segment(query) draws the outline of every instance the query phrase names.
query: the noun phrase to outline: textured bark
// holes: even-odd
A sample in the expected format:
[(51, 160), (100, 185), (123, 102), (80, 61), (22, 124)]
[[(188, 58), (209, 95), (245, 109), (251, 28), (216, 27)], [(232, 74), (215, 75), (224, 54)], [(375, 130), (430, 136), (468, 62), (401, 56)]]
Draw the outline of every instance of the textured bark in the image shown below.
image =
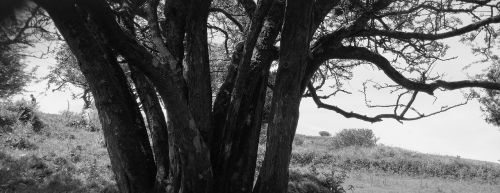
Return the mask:
[(189, 109), (193, 116), (203, 137), (204, 141), (210, 144), (210, 139), (212, 135), (211, 119), (212, 103), (210, 68), (208, 52), (207, 33), (207, 24), (208, 12), (211, 1), (209, 0), (192, 0), (189, 14), (186, 20), (190, 21), (186, 26), (186, 52), (185, 65), (183, 71), (188, 89), (188, 103)]
[(226, 149), (222, 150), (221, 162), (217, 170), (216, 180), (217, 180), (215, 191), (222, 192), (240, 192), (244, 193), (251, 192), (254, 180), (259, 136), (261, 126), (266, 93), (267, 84), (271, 62), (276, 58), (277, 52), (274, 46), (277, 36), (281, 28), (284, 9), (284, 2), (275, 1), (271, 7), (268, 15), (263, 23), (263, 26), (256, 44), (255, 60), (251, 62), (246, 83), (242, 89), (244, 92), (241, 97), (241, 102), (238, 109), (231, 109), (236, 111), (229, 112), (224, 121), (226, 125), (225, 130), (224, 142), (230, 145), (230, 152)]
[(212, 116), (213, 114), (212, 128), (211, 155), (211, 159), (214, 170), (214, 176), (218, 176), (220, 172), (219, 168), (223, 167), (222, 163), (222, 159), (224, 143), (223, 141), (224, 127), (227, 116), (227, 112), (231, 101), (231, 94), (233, 90), (236, 77), (237, 73), (237, 67), (240, 61), (243, 49), (243, 43), (236, 44), (235, 50), (232, 55), (232, 59), (230, 64), (227, 69), (227, 74), (223, 83), (220, 88), (214, 101), (213, 109)]
[(45, 1), (41, 0), (37, 2), (44, 7), (48, 12), (79, 62), (80, 68), (89, 83), (97, 107), (113, 169), (120, 192), (151, 192), (154, 184), (155, 166), (144, 123), (136, 102), (128, 86), (124, 75), (116, 61), (116, 57), (108, 46), (93, 35), (95, 29), (72, 3), (68, 1)]
[(273, 93), (270, 124), (268, 128), (268, 136), (265, 157), (254, 192), (263, 193), (287, 193), (288, 169), (293, 138), (295, 134), (299, 113), (299, 107), (302, 95), (301, 90), (301, 81), (304, 74), (309, 52), (310, 32), (312, 28), (312, 1), (292, 0), (288, 0), (286, 6), (284, 25), (281, 36), (280, 63), (278, 69), (277, 77)]
[[(167, 125), (164, 114), (154, 87), (144, 74), (137, 69), (136, 65), (129, 64), (130, 76), (134, 84), (142, 105), (141, 106), (145, 115), (150, 136), (156, 165), (156, 178), (154, 187), (154, 191), (158, 193), (165, 192), (167, 185), (169, 174), (169, 165), (168, 136)], [(133, 5), (123, 4), (124, 11), (119, 14), (121, 16), (119, 20), (122, 24), (127, 32), (135, 37), (136, 36), (133, 18), (135, 17)]]
[[(160, 58), (154, 57), (132, 37), (123, 32), (115, 21), (111, 11), (104, 1), (96, 0), (90, 0), (88, 1), (78, 1), (78, 3), (88, 14), (87, 18), (95, 24), (96, 32), (95, 36), (100, 36), (102, 42), (108, 43), (131, 64), (136, 65), (138, 69), (144, 73), (153, 83), (165, 104), (169, 120), (168, 125), (170, 169), (171, 179), (167, 188), (170, 191), (189, 193), (194, 192), (210, 192), (212, 181), (212, 175), (209, 152), (208, 148), (202, 138), (195, 122), (189, 111), (186, 100), (181, 91), (182, 85), (182, 77), (180, 77), (169, 68), (163, 68), (166, 66), (175, 67), (175, 63), (171, 63), (175, 58), (168, 52), (160, 52)], [(151, 182), (154, 182), (154, 175), (153, 178)]]
[(133, 66), (130, 66), (131, 76), (142, 104), (142, 108), (144, 111), (148, 125), (147, 124), (152, 142), (153, 152), (156, 165), (156, 169), (155, 192), (164, 192), (166, 188), (169, 172), (169, 160), (168, 141), (167, 124), (158, 98), (155, 89), (147, 78)]

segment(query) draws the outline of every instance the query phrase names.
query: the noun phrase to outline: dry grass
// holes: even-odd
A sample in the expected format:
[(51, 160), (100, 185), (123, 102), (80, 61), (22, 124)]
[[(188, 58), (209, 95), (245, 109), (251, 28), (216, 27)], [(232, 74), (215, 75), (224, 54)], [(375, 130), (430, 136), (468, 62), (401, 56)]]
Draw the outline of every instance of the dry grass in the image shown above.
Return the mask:
[(481, 192), (496, 193), (500, 192), (500, 164), (474, 160), (462, 159), (458, 157), (430, 155), (393, 147), (378, 145), (374, 147), (350, 147), (335, 149), (331, 142), (331, 138), (297, 135), (293, 147), (291, 166), (293, 170), (309, 171), (313, 170), (317, 173), (326, 173), (333, 170), (337, 175), (346, 174), (343, 185), (345, 192), (387, 193), (392, 192), (445, 192), (464, 193)]
[(43, 193), (66, 192), (117, 192), (115, 188), (108, 155), (106, 149), (103, 145), (102, 135), (98, 132), (92, 132), (79, 128), (66, 127), (66, 123), (69, 118), (57, 115), (40, 114), (45, 126), (40, 132), (34, 132), (29, 125), (15, 124), (11, 132), (2, 133), (0, 137), (0, 192), (4, 193), (17, 192), (32, 192)]
[[(430, 155), (387, 146), (334, 148), (331, 137), (316, 137), (297, 135), (294, 142), (290, 170), (290, 193), (381, 192), (490, 192), (498, 193), (500, 189), (500, 164), (442, 156)], [(35, 132), (30, 124), (14, 123), (4, 130), (0, 130), (0, 193), (20, 192), (25, 193), (82, 192), (117, 192), (115, 187), (109, 159), (101, 132), (93, 132), (83, 127), (71, 125), (78, 119), (75, 114), (55, 115), (38, 113), (44, 125), (43, 129)], [(259, 148), (259, 156), (258, 165), (260, 165), (265, 149), (264, 141)], [(0, 109), (0, 115), (5, 115), (10, 113)]]

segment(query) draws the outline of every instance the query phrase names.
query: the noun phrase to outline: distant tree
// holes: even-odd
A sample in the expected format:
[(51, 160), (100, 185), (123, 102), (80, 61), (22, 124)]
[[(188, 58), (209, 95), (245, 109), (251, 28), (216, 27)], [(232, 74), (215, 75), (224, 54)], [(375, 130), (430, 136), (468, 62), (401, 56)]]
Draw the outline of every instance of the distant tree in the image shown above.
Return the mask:
[(328, 137), (332, 135), (328, 132), (326, 131), (325, 131), (320, 131), (319, 134), (321, 136), (323, 136)]

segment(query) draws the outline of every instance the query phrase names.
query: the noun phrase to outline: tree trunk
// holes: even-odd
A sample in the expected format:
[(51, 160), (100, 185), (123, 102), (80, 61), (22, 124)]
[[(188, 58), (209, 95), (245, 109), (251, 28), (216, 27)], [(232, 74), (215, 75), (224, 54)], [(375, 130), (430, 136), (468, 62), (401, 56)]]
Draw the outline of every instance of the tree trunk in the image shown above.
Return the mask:
[(97, 107), (113, 169), (120, 192), (151, 192), (154, 184), (155, 169), (154, 162), (144, 123), (136, 102), (127, 84), (126, 79), (116, 60), (116, 57), (108, 46), (104, 44), (92, 35), (95, 28), (79, 15), (80, 11), (70, 1), (45, 1), (41, 0), (37, 2), (44, 7), (49, 13), (60, 32), (79, 61), (80, 67), (90, 86)]
[(165, 192), (169, 173), (169, 160), (167, 123), (166, 123), (164, 115), (155, 90), (147, 78), (137, 70), (134, 66), (130, 66), (131, 73), (131, 77), (135, 85), (146, 117), (151, 138), (156, 167), (156, 171), (155, 192), (159, 193), (161, 192)]
[(190, 22), (186, 24), (186, 54), (185, 63), (183, 71), (188, 89), (188, 103), (189, 109), (193, 116), (203, 137), (204, 141), (208, 144), (210, 144), (212, 134), (211, 119), (212, 103), (210, 67), (208, 54), (207, 31), (207, 25), (208, 11), (211, 1), (212, 0), (191, 0), (190, 12), (186, 19)]
[(268, 136), (265, 157), (254, 192), (263, 193), (287, 193), (288, 170), (293, 138), (294, 137), (299, 116), (299, 107), (302, 95), (300, 88), (306, 65), (309, 53), (310, 32), (312, 27), (312, 9), (313, 1), (292, 0), (288, 0), (286, 5), (284, 25), (281, 36), (280, 60), (277, 77), (273, 92), (273, 98), (271, 111), (270, 124), (268, 128)]
[[(192, 116), (187, 104), (187, 99), (182, 90), (185, 87), (183, 78), (177, 72), (178, 68), (177, 64), (177, 60), (166, 47), (162, 39), (156, 33), (155, 44), (159, 51), (159, 57), (154, 57), (134, 39), (124, 33), (117, 24), (110, 9), (104, 2), (94, 0), (92, 1), (81, 1), (81, 3), (89, 13), (90, 18), (97, 24), (104, 42), (108, 42), (128, 61), (133, 64), (149, 78), (153, 83), (164, 102), (168, 116), (168, 132), (170, 167), (170, 173), (171, 175), (168, 187), (169, 191), (187, 193), (210, 192), (212, 184), (212, 173), (209, 150), (198, 129), (197, 123)], [(148, 14), (148, 20), (151, 20), (150, 27), (158, 33), (159, 28), (156, 15), (157, 5), (152, 1), (143, 6)]]
[(222, 162), (217, 170), (219, 174), (216, 178), (217, 182), (215, 191), (222, 192), (247, 193), (252, 191), (254, 181), (259, 137), (263, 114), (268, 79), (270, 66), (272, 62), (277, 56), (277, 51), (274, 46), (276, 38), (281, 28), (282, 22), (282, 15), (284, 11), (284, 3), (275, 0), (270, 9), (269, 14), (264, 21), (263, 26), (256, 44), (255, 60), (251, 62), (249, 74), (243, 89), (244, 91), (238, 111), (227, 114), (224, 120), (227, 127), (233, 124), (234, 128), (226, 127), (227, 130), (232, 130), (232, 136), (224, 136), (227, 137), (233, 137), (225, 140), (231, 145), (231, 151), (223, 153)]

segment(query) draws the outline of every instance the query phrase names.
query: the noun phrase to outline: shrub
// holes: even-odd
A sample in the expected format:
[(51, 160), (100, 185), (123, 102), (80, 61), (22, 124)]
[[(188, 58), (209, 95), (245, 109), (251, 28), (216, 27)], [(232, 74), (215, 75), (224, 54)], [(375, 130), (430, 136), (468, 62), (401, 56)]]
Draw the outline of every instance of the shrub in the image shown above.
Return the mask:
[(345, 147), (354, 146), (371, 147), (375, 146), (378, 139), (374, 135), (372, 130), (368, 129), (344, 129), (333, 137), (333, 146), (336, 148), (341, 148)]
[(321, 136), (328, 137), (332, 135), (328, 132), (326, 131), (320, 131), (319, 134)]
[(17, 113), (16, 111), (12, 111), (10, 107), (13, 104), (7, 103), (0, 103), (0, 126), (13, 125), (17, 120)]
[(32, 127), (33, 131), (38, 132), (43, 128), (45, 124), (41, 120), (37, 112), (37, 108), (36, 104), (30, 104), (24, 100), (20, 100), (13, 103), (10, 101), (0, 103), (0, 126), (2, 131), (9, 131), (16, 122), (19, 122), (23, 124), (27, 124), (30, 123)]
[(346, 192), (342, 186), (342, 185), (347, 177), (346, 171), (335, 171), (333, 170), (325, 173), (323, 172), (318, 172), (314, 166), (311, 166), (311, 168), (304, 172), (296, 170), (291, 170), (289, 174), (288, 192), (291, 193), (344, 193)]
[(64, 111), (60, 114), (66, 118), (65, 122), (65, 126), (74, 128), (79, 129), (83, 129), (91, 132), (95, 132), (101, 130), (101, 126), (100, 122), (98, 118), (97, 110), (93, 109), (86, 109), (80, 113), (76, 113), (69, 111)]
[(302, 138), (295, 137), (293, 142), (295, 142), (293, 143), (297, 146), (302, 146), (304, 143), (304, 139)]

